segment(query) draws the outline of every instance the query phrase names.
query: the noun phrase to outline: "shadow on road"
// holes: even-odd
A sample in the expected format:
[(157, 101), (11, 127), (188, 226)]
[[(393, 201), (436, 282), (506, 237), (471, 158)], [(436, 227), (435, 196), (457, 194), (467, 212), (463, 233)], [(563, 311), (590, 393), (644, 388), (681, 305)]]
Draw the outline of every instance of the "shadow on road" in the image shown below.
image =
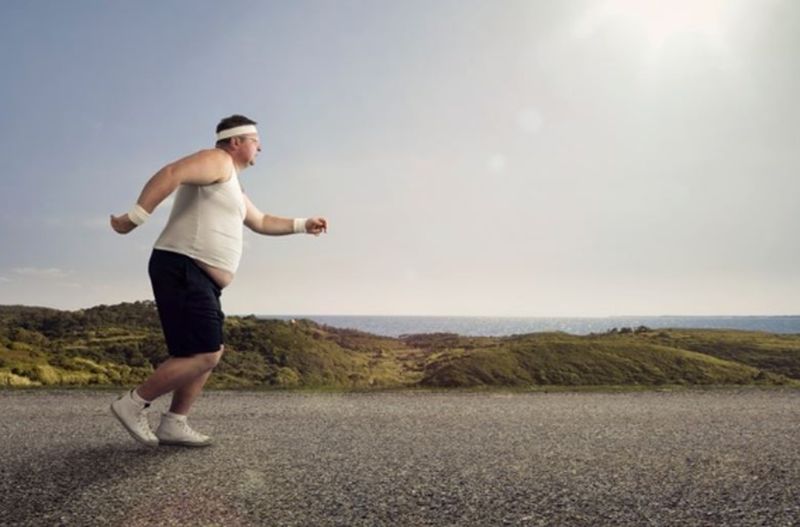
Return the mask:
[(6, 511), (6, 519), (12, 524), (24, 524), (69, 508), (69, 503), (90, 489), (97, 489), (98, 498), (104, 494), (104, 489), (115, 483), (155, 469), (160, 464), (180, 453), (175, 449), (153, 449), (139, 445), (121, 446), (117, 443), (69, 450), (56, 449), (46, 454), (22, 459), (17, 465), (0, 467), (0, 510)]

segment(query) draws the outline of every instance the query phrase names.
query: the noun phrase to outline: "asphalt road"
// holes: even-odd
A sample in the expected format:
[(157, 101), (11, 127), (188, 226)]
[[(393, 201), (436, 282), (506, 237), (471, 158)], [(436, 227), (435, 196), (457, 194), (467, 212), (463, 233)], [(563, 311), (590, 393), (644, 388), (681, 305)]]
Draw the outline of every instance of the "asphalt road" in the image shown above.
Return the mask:
[[(115, 393), (86, 391), (0, 391), (0, 525), (59, 525), (380, 526), (453, 526), (748, 525), (781, 526), (800, 525), (800, 391), (723, 390), (668, 393), (552, 393), (548, 394), (424, 393), (325, 394), (298, 393), (206, 392), (197, 403), (189, 423), (216, 438), (216, 445), (206, 449), (171, 447), (150, 448), (136, 444), (108, 412)], [(152, 426), (169, 401), (158, 400), (151, 418)]]

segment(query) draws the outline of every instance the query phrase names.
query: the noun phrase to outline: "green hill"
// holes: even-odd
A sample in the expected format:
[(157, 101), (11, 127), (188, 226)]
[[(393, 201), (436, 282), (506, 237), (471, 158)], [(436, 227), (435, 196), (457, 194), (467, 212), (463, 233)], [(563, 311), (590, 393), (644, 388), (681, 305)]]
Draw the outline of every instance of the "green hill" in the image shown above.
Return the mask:
[[(723, 385), (777, 385), (800, 386), (800, 335), (776, 335), (767, 333), (713, 330), (626, 330), (582, 337), (561, 333), (538, 333), (499, 338), (461, 336), (447, 333), (411, 335), (398, 339), (316, 324), (311, 321), (262, 320), (251, 316), (226, 318), (226, 352), (208, 383), (211, 388), (268, 388), (317, 387), (345, 389), (424, 387), (477, 387)], [(71, 311), (23, 306), (0, 306), (0, 386), (115, 386), (141, 383), (167, 356), (154, 303), (136, 302)]]
[(800, 379), (800, 336), (754, 332), (719, 330), (697, 330), (687, 331), (667, 330), (665, 331), (651, 332), (647, 336), (654, 342), (665, 345), (693, 351), (722, 359), (734, 361), (768, 371), (781, 374), (791, 378)]
[[(464, 386), (497, 385), (509, 386), (552, 385), (583, 386), (588, 385), (701, 385), (775, 383), (788, 382), (783, 376), (739, 362), (660, 343), (643, 335), (626, 335), (574, 336), (562, 333), (539, 333), (502, 339), (469, 349), (461, 347), (448, 347), (447, 352), (430, 363), (420, 384), (428, 386)], [(691, 335), (691, 331), (675, 331), (676, 335)], [(800, 349), (800, 340), (795, 341), (795, 350)]]

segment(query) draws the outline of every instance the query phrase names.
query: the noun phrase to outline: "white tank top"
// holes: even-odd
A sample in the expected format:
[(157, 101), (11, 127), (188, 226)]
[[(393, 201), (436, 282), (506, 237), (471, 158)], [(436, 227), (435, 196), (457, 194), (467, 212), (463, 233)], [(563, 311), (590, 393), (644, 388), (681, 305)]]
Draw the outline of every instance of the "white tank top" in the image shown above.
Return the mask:
[(214, 267), (235, 273), (238, 267), (242, 253), (243, 239), (243, 224), (246, 213), (246, 207), (241, 187), (234, 167), (231, 177), (225, 182), (203, 186), (183, 184), (178, 188), (167, 224), (155, 243), (154, 248), (183, 254)]

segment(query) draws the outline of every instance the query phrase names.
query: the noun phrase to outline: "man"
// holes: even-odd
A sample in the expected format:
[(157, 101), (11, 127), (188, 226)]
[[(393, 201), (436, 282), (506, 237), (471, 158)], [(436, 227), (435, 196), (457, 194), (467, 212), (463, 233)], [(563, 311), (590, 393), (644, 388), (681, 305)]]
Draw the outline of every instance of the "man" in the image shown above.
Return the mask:
[[(111, 226), (117, 233), (126, 234), (143, 223), (160, 203), (177, 189), (176, 195), (168, 222), (155, 244), (149, 263), (149, 274), (162, 327), (170, 357), (143, 383), (111, 404), (112, 413), (135, 439), (149, 446), (164, 444), (191, 446), (208, 446), (212, 439), (191, 429), (187, 421), (189, 410), (224, 352), (223, 337), (223, 315), (219, 299), (222, 289), (230, 284), (238, 267), (242, 251), (243, 224), (258, 234), (281, 235), (304, 232), (316, 235), (327, 231), (327, 221), (320, 217), (291, 219), (267, 215), (258, 210), (244, 193), (238, 179), (239, 174), (254, 163), (261, 148), (256, 122), (241, 115), (233, 115), (218, 123), (215, 148), (202, 150), (163, 167), (148, 181), (131, 211), (120, 216), (111, 215)], [(146, 412), (152, 401), (169, 392), (173, 393), (169, 412), (163, 414), (155, 435), (150, 428)]]

